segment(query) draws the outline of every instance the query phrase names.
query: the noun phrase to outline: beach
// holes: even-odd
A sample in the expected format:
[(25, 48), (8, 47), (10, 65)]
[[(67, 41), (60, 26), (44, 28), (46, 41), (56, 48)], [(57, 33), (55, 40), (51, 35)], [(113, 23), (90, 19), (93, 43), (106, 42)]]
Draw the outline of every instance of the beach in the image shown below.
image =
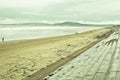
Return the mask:
[(20, 80), (29, 76), (35, 73), (41, 69), (45, 68), (50, 65), (58, 61), (59, 60), (64, 59), (68, 56), (72, 54), (74, 54), (75, 51), (79, 50), (88, 45), (91, 43), (96, 42), (101, 40), (113, 32), (111, 30), (110, 28), (102, 28), (104, 29), (93, 30), (81, 33), (77, 33), (69, 35), (53, 37), (43, 38), (38, 39), (22, 40), (13, 41), (1, 42), (0, 45), (0, 80)]

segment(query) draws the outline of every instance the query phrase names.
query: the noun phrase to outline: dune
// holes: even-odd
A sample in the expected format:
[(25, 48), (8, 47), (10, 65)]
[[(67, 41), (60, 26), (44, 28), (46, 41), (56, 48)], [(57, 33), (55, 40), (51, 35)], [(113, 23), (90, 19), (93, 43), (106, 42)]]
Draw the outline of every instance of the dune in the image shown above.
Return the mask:
[(81, 33), (77, 33), (72, 35), (67, 35), (63, 36), (53, 37), (39, 39), (23, 40), (19, 41), (15, 41), (1, 42), (0, 45), (0, 80), (20, 80), (29, 76), (35, 73), (41, 69), (42, 69), (58, 61), (59, 60), (67, 58), (69, 55), (74, 54), (75, 51), (79, 50), (88, 45), (91, 43), (102, 40), (104, 38), (110, 34), (111, 33), (112, 33), (111, 29), (107, 28), (103, 28), (103, 29), (94, 30)]

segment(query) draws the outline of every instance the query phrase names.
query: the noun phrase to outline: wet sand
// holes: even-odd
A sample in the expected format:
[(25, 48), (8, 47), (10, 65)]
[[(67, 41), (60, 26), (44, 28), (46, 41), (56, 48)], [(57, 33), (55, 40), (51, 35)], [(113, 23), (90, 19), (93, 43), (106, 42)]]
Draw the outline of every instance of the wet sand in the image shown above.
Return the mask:
[[(71, 35), (61, 36), (57, 37), (53, 37), (40, 39), (24, 40), (18, 41), (12, 41), (0, 43), (0, 80), (20, 80), (24, 78), (28, 77), (33, 74), (42, 69), (48, 67), (48, 65), (50, 65), (62, 59), (64, 60), (65, 59), (69, 56), (74, 54), (76, 51), (81, 50), (85, 47), (95, 42), (99, 41), (106, 36), (109, 36), (105, 34), (107, 33), (111, 33), (110, 30), (111, 29), (101, 29), (97, 30), (89, 31), (82, 33), (79, 34), (79, 33)], [(76, 57), (78, 55), (77, 53)], [(72, 56), (71, 60), (73, 58)], [(67, 62), (66, 60), (65, 64)]]

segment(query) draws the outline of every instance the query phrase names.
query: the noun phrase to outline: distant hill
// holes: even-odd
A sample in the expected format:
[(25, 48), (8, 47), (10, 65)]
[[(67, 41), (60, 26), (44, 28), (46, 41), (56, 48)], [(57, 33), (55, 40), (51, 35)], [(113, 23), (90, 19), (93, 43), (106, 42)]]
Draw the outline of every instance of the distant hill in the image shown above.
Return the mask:
[(59, 23), (25, 23), (11, 24), (0, 24), (0, 26), (110, 26), (112, 25), (104, 24), (85, 24), (77, 22), (63, 22)]
[(63, 22), (59, 23), (56, 23), (52, 25), (59, 26), (81, 26), (85, 25), (80, 23), (74, 22)]
[(44, 23), (17, 23), (15, 24), (0, 24), (0, 26), (48, 26), (52, 24)]
[(106, 24), (107, 25), (103, 24), (85, 24), (77, 22), (63, 22), (59, 23), (52, 24), (55, 26), (109, 26)]

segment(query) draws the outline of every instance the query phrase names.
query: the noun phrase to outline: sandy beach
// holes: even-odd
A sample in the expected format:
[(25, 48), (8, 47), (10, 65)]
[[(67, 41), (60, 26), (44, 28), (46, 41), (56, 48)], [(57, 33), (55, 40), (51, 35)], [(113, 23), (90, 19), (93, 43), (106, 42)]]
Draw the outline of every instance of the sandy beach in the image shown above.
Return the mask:
[(110, 29), (105, 28), (103, 29), (96, 30), (84, 32), (82, 33), (78, 33), (71, 35), (60, 36), (56, 37), (52, 37), (39, 39), (23, 40), (19, 41), (15, 41), (1, 42), (0, 45), (0, 80), (20, 80), (30, 75), (31, 75), (41, 69), (46, 67), (51, 64), (56, 62), (57, 61), (61, 59), (63, 59), (72, 54), (76, 51), (81, 49), (91, 43), (99, 40), (103, 38), (106, 34), (110, 32)]

